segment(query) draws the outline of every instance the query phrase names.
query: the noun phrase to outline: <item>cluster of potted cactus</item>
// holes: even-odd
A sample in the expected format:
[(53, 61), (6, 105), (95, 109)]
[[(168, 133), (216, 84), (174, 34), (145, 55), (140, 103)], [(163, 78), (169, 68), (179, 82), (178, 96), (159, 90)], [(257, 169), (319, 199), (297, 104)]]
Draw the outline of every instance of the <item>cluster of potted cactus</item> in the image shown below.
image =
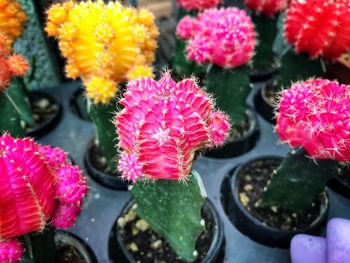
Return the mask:
[[(335, 192), (350, 198), (350, 86), (331, 78), (327, 80), (325, 60), (329, 66), (350, 50), (350, 4), (348, 0), (249, 0), (235, 1), (213, 0), (176, 0), (176, 32), (173, 37), (176, 45), (172, 59), (168, 65), (158, 65), (155, 60), (160, 32), (155, 17), (149, 10), (135, 7), (135, 1), (58, 1), (50, 6), (43, 17), (39, 4), (32, 0), (0, 0), (0, 263), (28, 262), (35, 263), (159, 262), (196, 263), (246, 262), (250, 260), (256, 262), (341, 263), (349, 262), (349, 220), (339, 218), (328, 221), (327, 237), (321, 237), (329, 218), (340, 217), (334, 211), (339, 197)], [(51, 60), (58, 54), (62, 57), (67, 83), (52, 90), (52, 95), (32, 90), (35, 85), (41, 87), (51, 79), (54, 86), (60, 77)], [(82, 100), (91, 123), (70, 114), (70, 95), (83, 90)], [(26, 46), (31, 36), (37, 35), (32, 47)], [(287, 255), (274, 247), (291, 249)], [(56, 46), (56, 54), (50, 57), (49, 49)], [(45, 67), (43, 59), (47, 54), (50, 59)], [(32, 32), (33, 20), (38, 27)]]

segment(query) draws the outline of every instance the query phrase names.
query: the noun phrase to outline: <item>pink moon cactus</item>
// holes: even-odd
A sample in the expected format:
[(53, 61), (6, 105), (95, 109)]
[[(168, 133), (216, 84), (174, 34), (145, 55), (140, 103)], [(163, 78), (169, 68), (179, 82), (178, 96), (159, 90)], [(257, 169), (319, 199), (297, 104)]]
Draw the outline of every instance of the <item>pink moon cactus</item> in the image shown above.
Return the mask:
[(33, 232), (39, 232), (43, 231), (46, 225), (51, 222), (57, 228), (66, 229), (72, 226), (75, 222), (80, 212), (83, 199), (88, 191), (87, 181), (78, 167), (71, 164), (66, 154), (61, 149), (48, 146), (40, 146), (34, 140), (29, 138), (19, 139), (14, 138), (9, 135), (5, 134), (0, 137), (0, 251), (0, 256), (1, 262), (16, 262), (23, 250), (15, 239), (23, 235)]
[(128, 180), (135, 181), (141, 178), (178, 180), (187, 178), (191, 170), (196, 151), (209, 147), (214, 147), (223, 143), (228, 135), (229, 128), (228, 117), (220, 111), (215, 111), (213, 102), (210, 96), (199, 87), (194, 79), (185, 79), (177, 84), (171, 77), (167, 71), (158, 82), (150, 78), (145, 78), (129, 82), (127, 90), (120, 102), (125, 108), (116, 116), (116, 126), (119, 137), (119, 146), (123, 151), (120, 157), (118, 169), (122, 172), (122, 177)]
[(244, 10), (233, 7), (231, 8), (209, 9), (198, 15), (197, 19), (188, 16), (184, 17), (179, 23), (177, 27), (177, 35), (184, 40), (188, 40), (188, 44), (186, 50), (188, 58), (193, 61), (199, 64), (214, 64), (224, 68), (235, 68), (239, 66), (247, 64), (251, 59), (254, 53), (254, 49), (256, 42), (256, 35), (253, 23), (251, 19)]
[(294, 84), (291, 88), (282, 92), (282, 98), (279, 104), (279, 112), (277, 116), (277, 121), (276, 130), (281, 140), (289, 144), (293, 147), (297, 147), (302, 146), (307, 152), (311, 156), (318, 159), (332, 159), (338, 161), (350, 161), (350, 155), (350, 86), (346, 85), (340, 85), (335, 81), (331, 81), (323, 79), (314, 79)]

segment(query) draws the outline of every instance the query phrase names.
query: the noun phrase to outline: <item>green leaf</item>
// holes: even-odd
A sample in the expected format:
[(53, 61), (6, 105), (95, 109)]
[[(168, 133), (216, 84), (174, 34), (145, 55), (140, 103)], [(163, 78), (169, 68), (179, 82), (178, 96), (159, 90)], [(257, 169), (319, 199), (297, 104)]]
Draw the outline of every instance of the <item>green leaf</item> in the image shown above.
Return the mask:
[(107, 158), (107, 163), (108, 167), (111, 172), (115, 170), (116, 163), (117, 157), (117, 151), (115, 147), (117, 143), (116, 138), (117, 137), (115, 125), (113, 123), (116, 102), (114, 100), (107, 105), (101, 103), (97, 104), (94, 103), (89, 99), (87, 105), (89, 115), (91, 119), (95, 126), (96, 131), (96, 135), (97, 145), (102, 155)]
[(22, 81), (20, 78), (13, 78), (10, 83), (10, 87), (8, 90), (8, 95), (9, 97), (15, 105), (16, 109), (18, 110), (22, 120), (27, 124), (27, 125), (32, 126), (34, 125), (34, 121), (30, 103), (27, 90), (26, 90)]
[(312, 208), (313, 202), (321, 192), (325, 190), (327, 181), (336, 173), (339, 163), (333, 160), (314, 160), (306, 156), (306, 152), (302, 147), (296, 150), (292, 150), (282, 163), (276, 170), (276, 171), (267, 187), (266, 191), (263, 193), (261, 205), (265, 207), (278, 206), (283, 207), (296, 214), (304, 214)]
[(137, 204), (136, 213), (143, 219), (149, 223), (152, 229), (164, 237), (175, 251), (179, 257), (188, 262), (194, 261), (196, 257), (194, 253), (195, 249), (195, 245), (198, 238), (204, 227), (201, 223), (201, 209), (204, 203), (206, 197), (206, 193), (199, 174), (193, 171), (190, 177), (187, 181), (159, 180), (147, 182), (139, 182), (133, 186), (131, 192)]
[(246, 111), (247, 105), (246, 101), (249, 94), (251, 90), (250, 86), (249, 77), (250, 69), (247, 65), (232, 69), (224, 69), (215, 65), (212, 65), (208, 72), (206, 79), (206, 85), (208, 92), (213, 93), (215, 98), (217, 107), (227, 113), (231, 117), (231, 121), (235, 124), (240, 124), (246, 117)]

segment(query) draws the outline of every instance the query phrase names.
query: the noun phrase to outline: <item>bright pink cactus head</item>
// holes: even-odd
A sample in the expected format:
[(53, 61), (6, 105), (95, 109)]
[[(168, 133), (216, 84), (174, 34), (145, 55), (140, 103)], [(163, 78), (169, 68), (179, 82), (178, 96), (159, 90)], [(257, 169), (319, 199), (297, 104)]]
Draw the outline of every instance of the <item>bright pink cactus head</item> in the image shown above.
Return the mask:
[(350, 161), (350, 86), (346, 85), (339, 85), (336, 81), (332, 81), (321, 79), (316, 79), (294, 84), (291, 88), (283, 91), (281, 99), (279, 103), (279, 111), (277, 118), (276, 130), (281, 140), (288, 143), (293, 147), (303, 147), (308, 153), (312, 157), (319, 159), (331, 159), (345, 162)]
[(187, 11), (198, 10), (202, 10), (215, 7), (222, 3), (224, 1), (222, 0), (176, 0), (177, 4), (182, 8)]
[(188, 58), (200, 64), (208, 64), (212, 63), (224, 68), (234, 68), (248, 63), (251, 59), (254, 53), (254, 49), (256, 42), (256, 34), (254, 30), (254, 26), (251, 19), (244, 10), (232, 7), (232, 8), (209, 9), (200, 14), (195, 20), (188, 17), (183, 18), (178, 25), (177, 30), (178, 35), (185, 40), (189, 40), (186, 50)]
[(190, 172), (196, 151), (209, 147), (217, 146), (223, 143), (228, 136), (229, 128), (228, 117), (219, 111), (215, 111), (213, 102), (209, 95), (200, 88), (193, 79), (185, 79), (178, 83), (174, 82), (169, 73), (165, 73), (158, 82), (150, 78), (145, 78), (129, 82), (127, 90), (120, 102), (125, 108), (116, 116), (116, 124), (120, 147), (123, 151), (121, 155), (118, 168), (124, 179), (135, 181), (142, 177), (150, 179), (165, 179), (178, 180), (186, 178)]
[[(7, 240), (13, 239), (25, 234), (32, 232), (38, 232), (42, 231), (47, 223), (53, 221), (54, 226), (60, 228), (67, 228), (73, 225), (80, 211), (81, 203), (88, 190), (86, 179), (82, 174), (78, 167), (72, 165), (67, 158), (67, 154), (58, 148), (53, 148), (49, 146), (40, 146), (32, 139), (28, 138), (20, 139), (16, 139), (4, 133), (0, 138), (0, 246), (6, 247)], [(65, 215), (60, 207), (65, 205), (75, 206), (79, 211), (74, 214), (74, 219), (69, 211)], [(67, 223), (63, 225), (55, 224), (57, 217), (66, 219)], [(0, 249), (0, 259), (6, 253)]]
[(297, 53), (301, 53), (305, 52), (312, 58), (322, 57), (329, 60), (333, 60), (336, 59), (350, 48), (350, 2), (347, 0), (309, 0), (305, 1), (293, 1), (287, 13), (285, 31), (285, 35), (289, 43), (293, 45)]
[(245, 3), (249, 9), (254, 10), (259, 13), (265, 15), (269, 16), (273, 16), (281, 12), (287, 8), (290, 1), (291, 0), (245, 0)]
[(24, 250), (20, 243), (16, 240), (10, 240), (8, 241), (0, 242), (0, 262), (3, 263), (13, 263), (17, 262), (21, 259), (24, 252)]

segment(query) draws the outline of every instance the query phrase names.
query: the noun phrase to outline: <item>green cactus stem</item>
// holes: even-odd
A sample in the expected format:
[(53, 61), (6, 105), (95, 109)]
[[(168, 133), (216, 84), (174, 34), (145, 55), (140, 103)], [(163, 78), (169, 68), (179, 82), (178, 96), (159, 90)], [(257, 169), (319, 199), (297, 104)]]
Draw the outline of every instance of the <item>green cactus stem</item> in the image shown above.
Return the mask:
[(25, 86), (22, 78), (14, 77), (11, 81), (10, 86), (8, 90), (8, 95), (9, 97), (15, 105), (17, 110), (20, 115), (21, 119), (24, 123), (23, 127), (24, 126), (26, 125), (29, 126), (33, 126), (35, 123), (28, 95), (29, 95), (28, 91)]
[(249, 77), (250, 69), (248, 65), (241, 66), (233, 69), (224, 69), (213, 64), (209, 69), (207, 74), (206, 81), (207, 92), (213, 93), (215, 98), (217, 107), (226, 113), (230, 116), (233, 127), (242, 125), (246, 118), (246, 113), (247, 105), (246, 101), (249, 94), (251, 90), (250, 86)]
[(15, 51), (27, 58), (30, 64), (30, 68), (28, 73), (24, 78), (25, 86), (30, 90), (36, 90), (38, 89), (56, 86), (61, 83), (61, 72), (59, 71), (56, 59), (48, 44), (47, 40), (43, 31), (39, 16), (33, 0), (19, 0), (22, 7), (28, 18), (28, 19), (25, 25), (25, 29), (21, 36), (16, 41), (14, 48)]
[(87, 105), (87, 110), (90, 117), (95, 126), (96, 134), (96, 140), (97, 146), (100, 152), (107, 160), (107, 172), (111, 172), (115, 171), (116, 167), (116, 152), (115, 146), (117, 143), (115, 140), (116, 134), (114, 125), (112, 121), (114, 118), (115, 105), (115, 101), (111, 102), (107, 105), (101, 103), (97, 104), (94, 103), (89, 99)]
[(56, 246), (54, 237), (55, 233), (54, 229), (48, 227), (42, 233), (38, 233), (30, 234), (24, 236), (24, 243), (26, 247), (26, 253), (20, 263), (54, 263), (56, 255)]
[(255, 29), (258, 35), (258, 44), (255, 50), (255, 54), (253, 60), (253, 70), (257, 72), (266, 71), (277, 68), (277, 59), (276, 55), (273, 51), (272, 47), (277, 33), (277, 19), (274, 17), (270, 17), (253, 13), (251, 16), (253, 21), (255, 25)]
[(16, 137), (23, 137), (24, 135), (23, 128), (22, 130), (21, 123), (21, 119), (17, 109), (15, 107), (14, 103), (10, 100), (8, 96), (7, 91), (0, 93), (0, 106), (1, 104), (0, 111), (0, 135), (4, 132), (8, 132), (11, 136)]
[(317, 160), (309, 158), (303, 148), (297, 148), (299, 149), (292, 150), (275, 171), (262, 196), (261, 202), (261, 206), (266, 207), (276, 206), (285, 208), (292, 213), (303, 215), (312, 209), (313, 203), (319, 194), (325, 190), (326, 183), (337, 171), (339, 164), (338, 162), (330, 159), (324, 160)]
[(164, 237), (180, 258), (188, 262), (192, 262), (196, 259), (195, 246), (197, 240), (200, 234), (204, 229), (204, 225), (202, 221), (201, 212), (206, 196), (205, 188), (199, 175), (194, 170), (187, 181), (161, 180), (151, 181), (146, 183), (141, 181), (135, 184), (132, 188), (131, 193), (137, 204), (136, 213), (143, 219), (149, 223), (152, 229)]

